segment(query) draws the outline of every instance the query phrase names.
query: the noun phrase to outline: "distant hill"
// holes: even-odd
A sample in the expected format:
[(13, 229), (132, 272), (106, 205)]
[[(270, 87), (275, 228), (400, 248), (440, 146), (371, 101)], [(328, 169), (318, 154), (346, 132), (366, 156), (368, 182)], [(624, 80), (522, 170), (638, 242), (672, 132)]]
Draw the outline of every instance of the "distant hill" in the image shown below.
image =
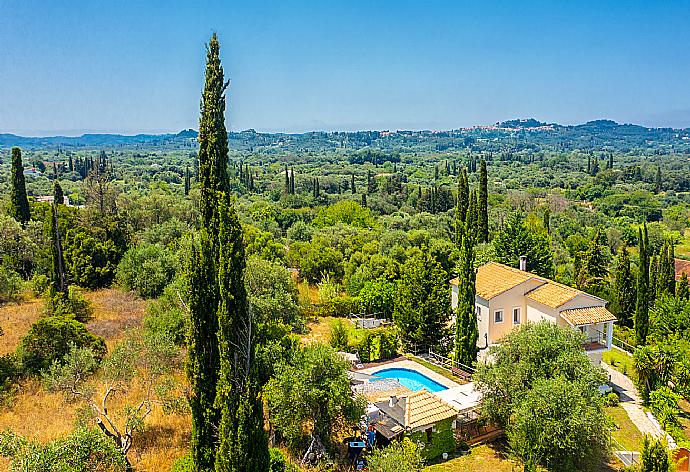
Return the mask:
[[(491, 126), (482, 126), (445, 131), (431, 131), (427, 130), (407, 131), (309, 132), (305, 133), (260, 133), (253, 129), (228, 133), (231, 149), (238, 151), (259, 152), (272, 152), (283, 150), (294, 152), (345, 149), (353, 150), (370, 147), (391, 151), (408, 149), (436, 151), (445, 151), (465, 149), (485, 140), (529, 143), (533, 145), (557, 146), (561, 149), (586, 149), (605, 148), (620, 149), (673, 147), (678, 150), (690, 150), (690, 129), (652, 128), (631, 124), (620, 124), (610, 120), (596, 120), (577, 125), (550, 124), (532, 118), (503, 121)], [(17, 146), (29, 149), (56, 148), (83, 149), (128, 147), (133, 148), (196, 148), (198, 132), (191, 128), (175, 134), (145, 134), (131, 135), (109, 134), (86, 134), (76, 137), (55, 136), (45, 137), (24, 137), (11, 134), (0, 134), (0, 149)]]

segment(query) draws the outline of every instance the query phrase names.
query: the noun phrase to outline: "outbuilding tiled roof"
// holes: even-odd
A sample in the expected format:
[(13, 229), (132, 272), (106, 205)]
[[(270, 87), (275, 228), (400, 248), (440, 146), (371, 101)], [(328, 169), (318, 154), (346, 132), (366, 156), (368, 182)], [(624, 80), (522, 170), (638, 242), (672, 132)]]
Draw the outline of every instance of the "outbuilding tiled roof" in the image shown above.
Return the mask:
[(618, 319), (603, 306), (599, 306), (595, 307), (579, 308), (575, 309), (565, 310), (561, 312), (561, 316), (574, 326), (600, 323), (612, 321), (616, 321)]
[(405, 411), (405, 427), (413, 429), (419, 427), (431, 425), (443, 420), (455, 417), (458, 412), (448, 404), (436, 396), (423, 389), (408, 396), (406, 400)]

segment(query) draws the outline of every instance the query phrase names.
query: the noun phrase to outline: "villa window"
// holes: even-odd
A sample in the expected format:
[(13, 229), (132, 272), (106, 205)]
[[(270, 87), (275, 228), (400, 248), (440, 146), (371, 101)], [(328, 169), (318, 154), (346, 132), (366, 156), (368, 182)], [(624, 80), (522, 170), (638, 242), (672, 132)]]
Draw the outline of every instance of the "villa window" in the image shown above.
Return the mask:
[(433, 434), (433, 427), (432, 429), (431, 427), (426, 429), (427, 442), (430, 443), (432, 442)]
[(481, 321), (481, 307), (479, 306), (475, 306), (475, 312), (477, 320), (477, 321)]
[(513, 323), (516, 324), (520, 324), (521, 322), (521, 308), (518, 307), (514, 307), (513, 310)]
[(494, 313), (494, 322), (497, 323), (502, 323), (504, 314), (503, 310), (495, 310)]

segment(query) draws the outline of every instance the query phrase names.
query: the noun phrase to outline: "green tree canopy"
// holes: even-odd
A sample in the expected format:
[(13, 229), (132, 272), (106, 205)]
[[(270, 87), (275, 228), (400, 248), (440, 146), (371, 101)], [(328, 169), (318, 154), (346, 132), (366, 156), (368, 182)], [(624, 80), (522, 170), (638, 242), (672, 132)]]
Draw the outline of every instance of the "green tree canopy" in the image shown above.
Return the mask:
[(446, 335), (446, 325), (450, 316), (450, 297), (448, 275), (437, 260), (432, 257), (426, 249), (421, 251), (414, 251), (413, 255), (407, 259), (401, 270), (402, 274), (398, 287), (393, 317), (405, 341), (431, 347), (438, 347)]
[(332, 226), (341, 223), (357, 227), (366, 228), (376, 226), (376, 222), (371, 214), (370, 210), (359, 203), (349, 200), (342, 200), (327, 207), (322, 208), (313, 223), (317, 227)]
[(332, 348), (323, 344), (311, 344), (296, 351), (290, 362), (280, 366), (274, 378), (270, 380), (265, 389), (270, 412), (270, 421), (280, 433), (291, 450), (297, 452), (308, 446), (309, 433), (315, 435), (324, 443), (329, 441), (332, 433), (336, 428), (356, 422), (363, 413), (364, 405), (363, 401), (353, 399), (347, 374), (349, 364), (341, 359)]
[(498, 261), (507, 265), (518, 268), (521, 255), (527, 257), (527, 270), (545, 277), (552, 277), (554, 272), (553, 255), (551, 248), (550, 237), (545, 232), (541, 232), (528, 228), (520, 214), (515, 212), (508, 217), (504, 230), (498, 233), (493, 241)]

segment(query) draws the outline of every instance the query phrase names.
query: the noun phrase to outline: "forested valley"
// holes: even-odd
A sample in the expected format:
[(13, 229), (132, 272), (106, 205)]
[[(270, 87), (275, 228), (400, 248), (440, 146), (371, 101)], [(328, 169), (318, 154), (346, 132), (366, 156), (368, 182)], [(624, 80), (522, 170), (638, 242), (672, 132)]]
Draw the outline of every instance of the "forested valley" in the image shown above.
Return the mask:
[[(491, 261), (517, 268), (525, 255), (527, 271), (602, 298), (617, 319), (613, 336), (636, 353), (630, 358), (613, 350), (604, 361), (635, 380), (643, 400), (678, 444), (690, 443), (690, 290), (688, 274), (676, 275), (676, 265), (690, 259), (690, 130), (646, 128), (600, 120), (572, 127), (523, 119), (451, 131), (386, 131), (286, 133), (227, 132), (223, 116), (233, 112), (232, 96), (220, 64), (220, 47), (214, 35), (209, 43), (199, 129), (166, 135), (87, 135), (77, 138), (27, 138), (0, 134), (0, 334), (0, 467), (9, 470), (265, 471), (300, 470), (317, 437), (324, 451), (316, 470), (350, 470), (344, 441), (365, 412), (366, 401), (352, 394), (345, 353), (356, 354), (363, 364), (429, 350), (477, 367), (473, 290), (466, 325), (451, 326), (451, 279), (472, 280), (477, 268)], [(417, 457), (393, 467), (372, 452), (373, 470), (421, 470), (424, 455), (404, 442), (398, 457)], [(519, 448), (518, 423), (507, 426), (511, 468), (530, 454)], [(389, 320), (380, 327), (364, 330), (349, 321), (356, 316)], [(558, 471), (546, 458), (538, 465)], [(525, 404), (516, 406), (514, 416), (525, 412)]]

